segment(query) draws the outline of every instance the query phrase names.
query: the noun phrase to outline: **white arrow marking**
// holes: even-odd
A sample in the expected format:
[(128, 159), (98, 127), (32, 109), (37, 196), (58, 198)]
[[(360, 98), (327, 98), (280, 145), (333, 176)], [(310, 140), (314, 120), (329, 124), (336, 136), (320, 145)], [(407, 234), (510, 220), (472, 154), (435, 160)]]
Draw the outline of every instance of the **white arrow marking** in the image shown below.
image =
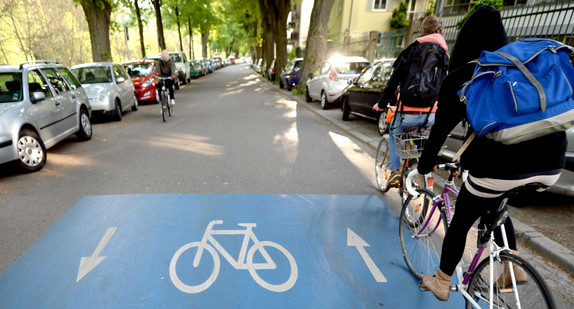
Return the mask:
[(109, 227), (97, 247), (93, 253), (91, 257), (82, 257), (80, 264), (77, 278), (77, 282), (78, 282), (93, 269), (106, 258), (99, 256), (102, 251), (109, 241), (114, 233), (118, 229), (115, 227)]
[(373, 276), (377, 282), (387, 282), (387, 279), (385, 277), (375, 264), (369, 255), (366, 251), (364, 247), (368, 247), (370, 245), (367, 243), (349, 228), (347, 230), (347, 246), (355, 246), (369, 269)]

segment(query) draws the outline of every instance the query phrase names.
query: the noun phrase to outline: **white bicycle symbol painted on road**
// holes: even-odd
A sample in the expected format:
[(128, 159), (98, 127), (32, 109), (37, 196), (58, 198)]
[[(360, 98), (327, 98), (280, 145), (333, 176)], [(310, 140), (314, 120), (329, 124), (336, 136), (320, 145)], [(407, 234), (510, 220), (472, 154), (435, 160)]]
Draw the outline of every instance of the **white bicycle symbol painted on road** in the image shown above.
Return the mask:
[[(295, 285), (298, 275), (298, 271), (296, 262), (293, 256), (283, 247), (275, 242), (267, 241), (259, 241), (254, 234), (253, 229), (257, 225), (254, 223), (241, 223), (237, 225), (246, 228), (242, 230), (212, 230), (213, 226), (217, 224), (223, 224), (223, 220), (214, 220), (209, 223), (202, 239), (200, 242), (190, 242), (178, 249), (172, 258), (169, 267), (169, 273), (173, 284), (181, 291), (187, 293), (199, 293), (210, 287), (216, 281), (220, 268), (220, 258), (217, 251), (236, 269), (247, 269), (255, 281), (261, 286), (273, 292), (283, 292), (288, 290)], [(177, 274), (176, 266), (179, 258), (186, 251), (197, 246), (197, 252), (193, 261), (193, 267), (198, 267), (205, 248), (212, 256), (214, 268), (209, 278), (204, 282), (198, 285), (188, 285), (182, 282)], [(257, 270), (272, 270), (277, 268), (276, 264), (271, 258), (264, 247), (272, 247), (278, 250), (285, 255), (290, 265), (291, 272), (287, 281), (281, 284), (271, 284), (262, 279), (257, 273)], [(241, 235), (245, 235), (243, 241), (240, 251), (239, 256), (236, 261), (220, 244), (212, 235)], [(256, 252), (259, 252), (265, 261), (264, 263), (254, 263), (253, 258)], [(253, 244), (247, 251), (250, 240), (253, 240)]]

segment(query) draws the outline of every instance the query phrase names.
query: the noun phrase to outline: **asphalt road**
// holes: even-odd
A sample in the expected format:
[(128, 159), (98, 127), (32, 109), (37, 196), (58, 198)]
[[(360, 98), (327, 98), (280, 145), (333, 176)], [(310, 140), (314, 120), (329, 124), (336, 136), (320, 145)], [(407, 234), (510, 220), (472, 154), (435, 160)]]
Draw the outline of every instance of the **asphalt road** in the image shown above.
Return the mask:
[[(399, 213), (400, 201), (398, 194), (381, 195), (375, 186), (373, 167), (374, 153), (371, 147), (353, 138), (345, 131), (325, 120), (268, 82), (262, 80), (245, 65), (233, 65), (194, 81), (175, 93), (176, 101), (174, 116), (163, 124), (158, 105), (140, 105), (139, 111), (126, 113), (120, 123), (99, 117), (94, 120), (94, 135), (90, 142), (77, 142), (73, 137), (49, 150), (47, 163), (43, 171), (23, 176), (4, 165), (0, 168), (0, 274), (4, 271), (84, 195), (102, 195), (161, 193), (230, 193), (378, 195), (395, 213)], [(574, 287), (568, 274), (548, 265), (543, 258), (525, 249), (525, 256), (536, 260), (561, 303), (561, 308), (569, 308), (574, 302)]]

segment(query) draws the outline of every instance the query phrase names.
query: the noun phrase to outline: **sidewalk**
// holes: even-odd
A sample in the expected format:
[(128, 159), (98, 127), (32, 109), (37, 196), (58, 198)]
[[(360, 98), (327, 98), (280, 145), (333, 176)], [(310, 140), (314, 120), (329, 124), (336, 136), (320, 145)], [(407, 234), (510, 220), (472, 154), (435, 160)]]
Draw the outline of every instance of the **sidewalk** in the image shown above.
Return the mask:
[[(528, 246), (540, 254), (547, 258), (570, 274), (574, 276), (574, 252), (545, 236), (531, 227), (513, 218), (513, 222), (517, 238), (522, 241)], [(350, 125), (356, 122), (365, 122), (365, 120), (355, 120), (348, 122), (342, 121), (339, 107), (334, 107), (323, 111), (317, 103), (309, 103), (305, 102), (304, 98), (295, 95), (290, 92), (284, 91), (276, 87), (276, 90), (283, 95), (288, 97), (309, 110), (321, 117), (335, 126), (345, 131), (354, 138), (369, 146), (375, 152), (381, 139), (374, 124), (371, 130), (366, 130), (363, 128)], [(445, 183), (438, 179), (437, 183)]]

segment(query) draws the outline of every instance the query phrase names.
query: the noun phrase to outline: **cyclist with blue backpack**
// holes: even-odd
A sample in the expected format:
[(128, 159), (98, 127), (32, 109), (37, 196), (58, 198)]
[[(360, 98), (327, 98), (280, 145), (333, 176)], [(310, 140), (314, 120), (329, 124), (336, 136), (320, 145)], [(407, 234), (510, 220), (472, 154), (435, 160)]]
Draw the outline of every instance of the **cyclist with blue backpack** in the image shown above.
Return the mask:
[(393, 65), (393, 73), (379, 100), (372, 108), (376, 111), (382, 111), (387, 108), (387, 104), (396, 102), (397, 89), (399, 89), (399, 105), (389, 129), (388, 151), (390, 159), (390, 165), (392, 173), (388, 179), (387, 183), (392, 186), (397, 184), (400, 177), (400, 159), (395, 149), (395, 135), (402, 133), (409, 128), (419, 128), (432, 126), (435, 120), (436, 102), (441, 81), (445, 75), (448, 62), (448, 47), (442, 34), (442, 22), (438, 17), (428, 16), (422, 21), (420, 29), (420, 36), (399, 54)]
[[(469, 172), (469, 177), (463, 184), (457, 199), (455, 214), (445, 236), (442, 248), (440, 266), (434, 276), (423, 276), (423, 285), (439, 299), (443, 301), (448, 300), (450, 282), (456, 267), (463, 255), (467, 233), (477, 219), (499, 206), (505, 192), (529, 183), (537, 182), (549, 187), (556, 182), (565, 163), (565, 154), (567, 142), (565, 132), (561, 131), (513, 144), (504, 144), (487, 137), (478, 137), (473, 139), (461, 156), (462, 167)], [(483, 51), (495, 51), (508, 43), (500, 13), (492, 7), (482, 6), (470, 17), (461, 28), (453, 49), (449, 65), (449, 73), (444, 79), (440, 89), (435, 123), (424, 149), (417, 168), (420, 174), (427, 174), (433, 170), (438, 153), (450, 132), (458, 123), (467, 118), (466, 104), (460, 100), (458, 93), (466, 82), (472, 78), (476, 63), (468, 63), (479, 57)], [(505, 225), (510, 249), (517, 253), (516, 240), (510, 218)], [(499, 287), (506, 287), (509, 283), (502, 279), (510, 276), (502, 276), (495, 282)], [(515, 275), (518, 282), (528, 277), (520, 273), (520, 268), (515, 268)], [(500, 109), (508, 98), (498, 97)], [(501, 233), (498, 229), (495, 233), (496, 240), (501, 239)], [(509, 266), (505, 265), (505, 271), (509, 271)]]

